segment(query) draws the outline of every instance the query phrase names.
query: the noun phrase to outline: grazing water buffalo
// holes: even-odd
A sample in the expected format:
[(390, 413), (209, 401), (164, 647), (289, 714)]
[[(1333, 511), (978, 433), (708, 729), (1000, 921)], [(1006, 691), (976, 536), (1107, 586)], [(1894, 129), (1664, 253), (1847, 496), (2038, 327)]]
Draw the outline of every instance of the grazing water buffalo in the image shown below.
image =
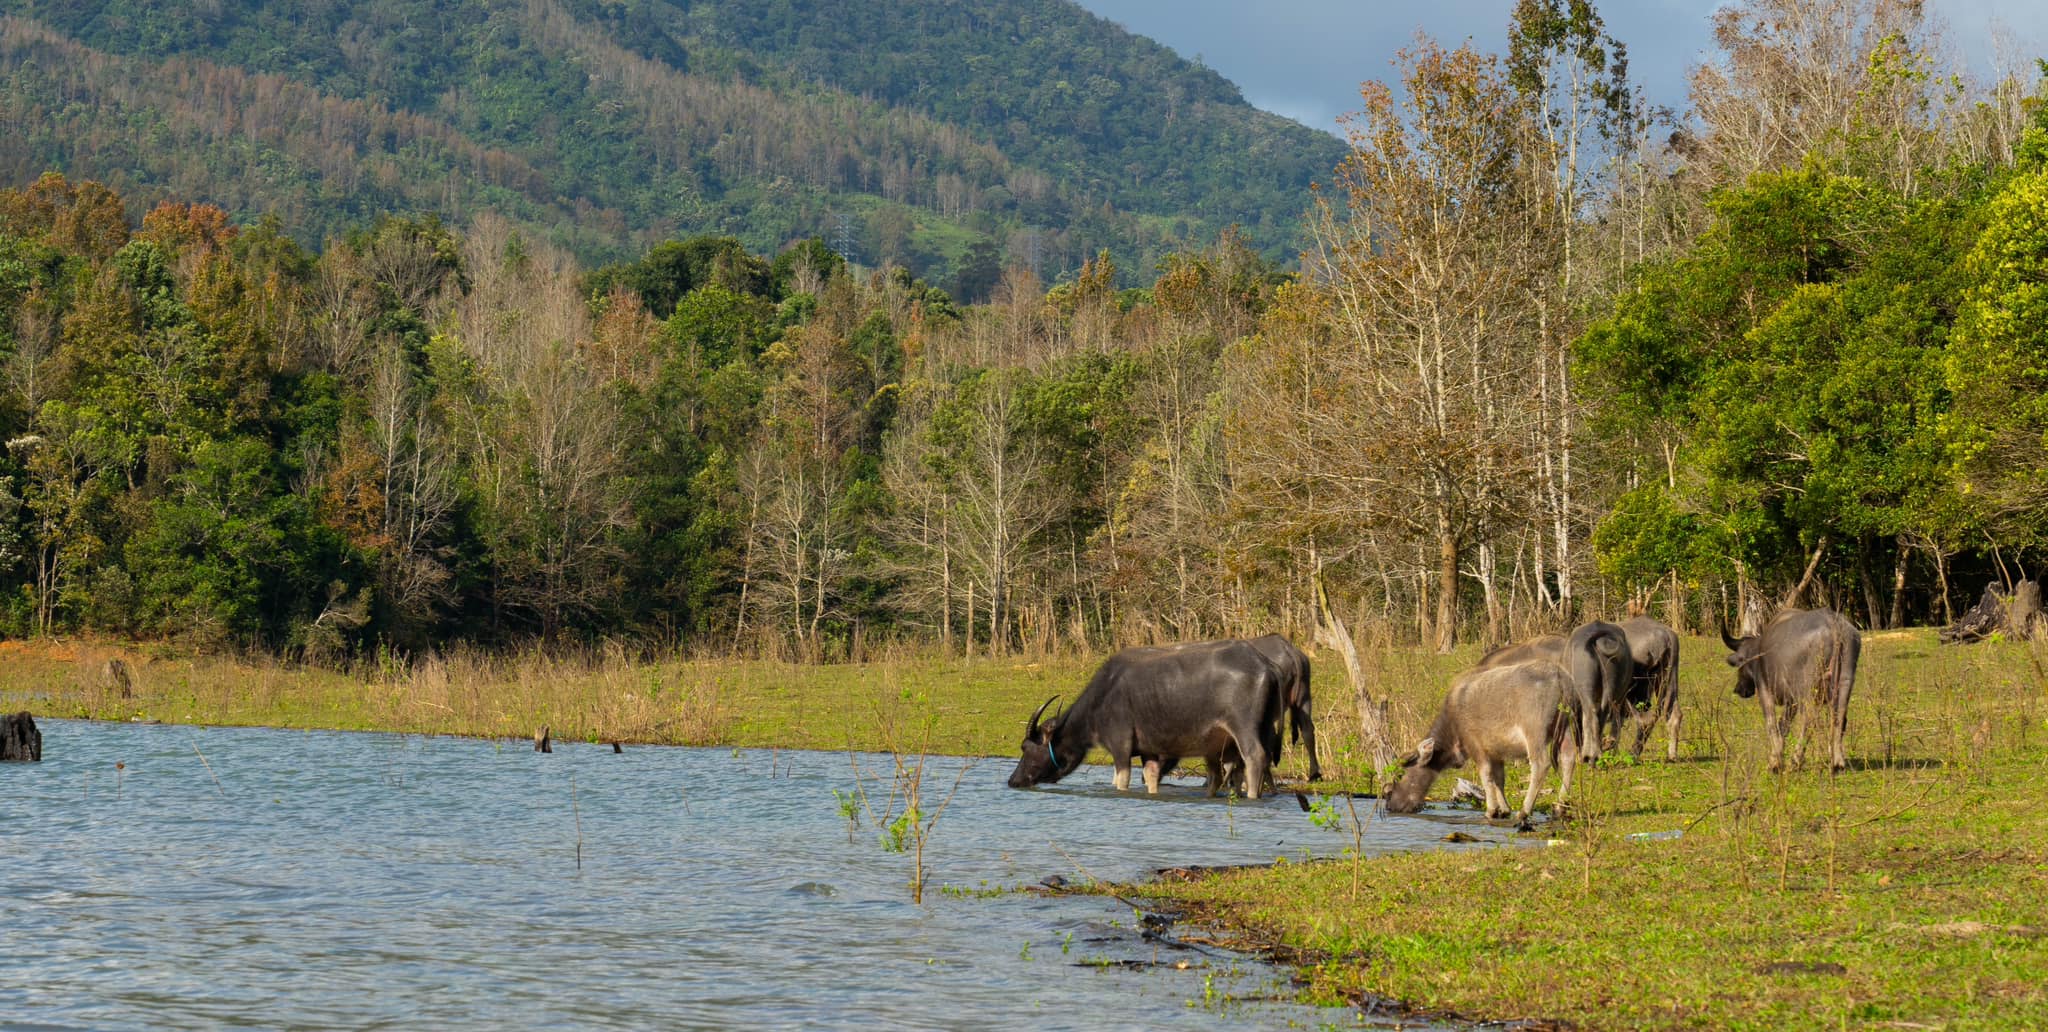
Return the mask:
[(1090, 748), (1099, 746), (1111, 754), (1116, 788), (1128, 789), (1132, 755), (1146, 757), (1146, 791), (1156, 794), (1165, 759), (1186, 756), (1212, 757), (1212, 786), (1220, 777), (1221, 758), (1233, 746), (1244, 764), (1247, 798), (1259, 798), (1269, 767), (1268, 742), (1277, 747), (1282, 695), (1278, 670), (1249, 643), (1233, 640), (1167, 648), (1128, 648), (1105, 661), (1070, 708), (1040, 723), (1049, 698), (1031, 718), (1021, 745), (1021, 757), (1008, 782), (1013, 789), (1059, 781), (1079, 766)]
[[(1723, 627), (1722, 638), (1731, 651), (1726, 660), (1737, 672), (1736, 696), (1759, 698), (1770, 738), (1770, 766), (1773, 771), (1781, 770), (1784, 742), (1789, 724), (1809, 698), (1815, 708), (1827, 706), (1832, 716), (1832, 769), (1839, 770), (1846, 766), (1845, 741), (1848, 707), (1860, 653), (1860, 634), (1850, 621), (1831, 609), (1782, 612), (1758, 634), (1735, 639)], [(1806, 736), (1802, 733), (1794, 757), (1795, 766), (1803, 764)]]
[(1524, 819), (1533, 808), (1542, 783), (1553, 761), (1560, 767), (1559, 803), (1568, 791), (1578, 753), (1575, 729), (1579, 720), (1573, 675), (1561, 664), (1538, 657), (1524, 662), (1473, 669), (1456, 678), (1428, 735), (1403, 762), (1406, 769), (1400, 781), (1385, 794), (1384, 805), (1389, 813), (1417, 813), (1439, 772), (1471, 762), (1477, 765), (1490, 818), (1508, 815), (1502, 766), (1508, 760), (1527, 759), (1531, 766), (1530, 783), (1519, 817)]
[(1679, 639), (1668, 625), (1646, 617), (1634, 617), (1620, 624), (1627, 638), (1633, 663), (1633, 672), (1625, 703), (1625, 711), (1633, 714), (1635, 729), (1631, 751), (1632, 758), (1639, 759), (1647, 738), (1660, 718), (1666, 722), (1668, 731), (1667, 759), (1675, 761), (1678, 757), (1678, 742), (1681, 717), (1678, 698)]
[(1565, 666), (1570, 674), (1582, 726), (1577, 737), (1580, 759), (1597, 760), (1601, 753), (1600, 724), (1622, 708), (1634, 671), (1627, 636), (1618, 625), (1596, 621), (1577, 627), (1569, 637), (1552, 635), (1495, 650), (1480, 658), (1478, 669), (1523, 663), (1540, 659), (1553, 661)]

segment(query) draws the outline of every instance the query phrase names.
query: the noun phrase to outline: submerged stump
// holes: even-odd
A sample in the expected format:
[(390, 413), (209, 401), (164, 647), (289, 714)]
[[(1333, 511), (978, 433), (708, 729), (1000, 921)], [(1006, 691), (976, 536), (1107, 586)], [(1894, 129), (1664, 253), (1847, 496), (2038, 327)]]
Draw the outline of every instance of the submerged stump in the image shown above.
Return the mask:
[(28, 710), (0, 717), (0, 762), (39, 762), (41, 758), (42, 740), (40, 732)]
[(533, 738), (535, 752), (552, 753), (549, 728), (544, 726), (536, 731)]

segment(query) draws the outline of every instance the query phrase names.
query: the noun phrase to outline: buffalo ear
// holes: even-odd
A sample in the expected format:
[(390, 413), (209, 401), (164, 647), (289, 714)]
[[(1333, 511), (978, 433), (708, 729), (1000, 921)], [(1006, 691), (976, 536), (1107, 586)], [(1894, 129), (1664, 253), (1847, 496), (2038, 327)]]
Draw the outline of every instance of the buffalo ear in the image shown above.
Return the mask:
[(1419, 742), (1416, 749), (1414, 764), (1424, 764), (1429, 763), (1435, 753), (1436, 743), (1434, 737), (1427, 737)]

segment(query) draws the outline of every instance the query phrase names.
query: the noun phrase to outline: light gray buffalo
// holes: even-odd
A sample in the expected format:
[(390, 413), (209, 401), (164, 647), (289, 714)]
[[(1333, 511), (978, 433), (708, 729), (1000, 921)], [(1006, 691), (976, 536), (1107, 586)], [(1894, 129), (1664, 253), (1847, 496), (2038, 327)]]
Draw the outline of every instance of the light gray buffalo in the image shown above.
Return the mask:
[(1634, 729), (1631, 758), (1639, 759), (1646, 740), (1660, 719), (1666, 723), (1668, 732), (1667, 759), (1675, 761), (1678, 757), (1678, 744), (1681, 719), (1678, 696), (1679, 638), (1669, 626), (1648, 617), (1634, 617), (1621, 623), (1629, 645), (1633, 666), (1633, 672), (1623, 710), (1633, 715)]
[[(1722, 629), (1723, 640), (1731, 651), (1726, 660), (1737, 673), (1736, 696), (1758, 698), (1770, 737), (1769, 764), (1773, 771), (1781, 770), (1785, 737), (1792, 719), (1810, 702), (1816, 714), (1824, 706), (1831, 717), (1832, 766), (1836, 771), (1846, 767), (1845, 740), (1848, 708), (1860, 653), (1860, 634), (1850, 621), (1830, 608), (1781, 612), (1758, 634), (1737, 639)], [(1801, 733), (1793, 764), (1803, 764), (1806, 735)]]
[(1494, 650), (1481, 658), (1477, 668), (1511, 665), (1542, 659), (1565, 665), (1570, 675), (1581, 723), (1577, 738), (1580, 758), (1591, 762), (1601, 755), (1600, 727), (1603, 721), (1619, 718), (1634, 673), (1629, 642), (1622, 628), (1614, 624), (1597, 621), (1578, 626), (1570, 636), (1551, 635)]
[(1487, 815), (1496, 818), (1508, 815), (1503, 769), (1508, 760), (1526, 759), (1530, 764), (1530, 783), (1517, 819), (1522, 821), (1531, 811), (1551, 765), (1560, 767), (1559, 804), (1568, 791), (1578, 754), (1576, 693), (1571, 673), (1559, 663), (1540, 658), (1520, 663), (1478, 668), (1460, 675), (1452, 685), (1429, 733), (1402, 762), (1406, 768), (1401, 780), (1386, 793), (1383, 804), (1389, 813), (1414, 813), (1420, 809), (1431, 785), (1441, 771), (1471, 763), (1476, 765), (1485, 794)]

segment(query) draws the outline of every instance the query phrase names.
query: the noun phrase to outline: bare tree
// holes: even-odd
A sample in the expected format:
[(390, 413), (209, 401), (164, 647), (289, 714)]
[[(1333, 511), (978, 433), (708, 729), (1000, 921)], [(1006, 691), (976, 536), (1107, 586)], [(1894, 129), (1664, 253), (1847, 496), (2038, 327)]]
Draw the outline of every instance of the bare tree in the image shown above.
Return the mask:
[(1325, 383), (1306, 438), (1324, 449), (1344, 449), (1350, 461), (1335, 464), (1328, 499), (1379, 532), (1430, 543), (1435, 577), (1434, 644), (1446, 651), (1457, 641), (1460, 574), (1468, 550), (1528, 495), (1532, 470), (1528, 443), (1540, 411), (1541, 350), (1526, 346), (1533, 321), (1531, 280), (1546, 255), (1529, 244), (1530, 197), (1517, 180), (1532, 135), (1527, 115), (1494, 61), (1465, 47), (1448, 52), (1425, 40), (1405, 56), (1405, 113), (1385, 84), (1366, 84), (1364, 112), (1351, 125), (1352, 154), (1338, 172), (1336, 197), (1322, 197), (1312, 228), (1316, 247), (1307, 257), (1312, 287), (1301, 299), (1332, 326), (1331, 346), (1323, 352)]
[(1921, 0), (1744, 0), (1714, 12), (1714, 36), (1724, 59), (1697, 67), (1690, 86), (1693, 107), (1704, 129), (1698, 140), (1702, 167), (1712, 183), (1737, 183), (1756, 171), (1794, 166), (1810, 152), (1839, 156), (1861, 139), (1889, 141), (1907, 148), (1907, 154), (1884, 163), (1885, 170), (1906, 180), (1896, 184), (1910, 193), (1921, 125), (1934, 98), (1928, 91), (1937, 85), (1918, 56), (1932, 52), (1938, 36)]

